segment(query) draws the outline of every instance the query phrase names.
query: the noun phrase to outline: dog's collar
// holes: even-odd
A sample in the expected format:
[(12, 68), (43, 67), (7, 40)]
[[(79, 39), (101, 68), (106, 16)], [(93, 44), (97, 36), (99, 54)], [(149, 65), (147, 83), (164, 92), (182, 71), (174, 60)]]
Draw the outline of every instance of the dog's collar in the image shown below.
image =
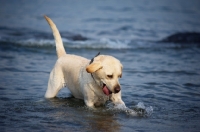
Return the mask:
[[(94, 58), (100, 55), (100, 52), (98, 52), (98, 54), (94, 57), (92, 58), (89, 64), (91, 64), (94, 60)], [(91, 75), (94, 81), (97, 83), (95, 79), (94, 78), (93, 74), (91, 72)]]
[(94, 57), (92, 58), (89, 64), (91, 64), (94, 60), (94, 58), (100, 55), (100, 52), (98, 52), (98, 54)]
[(94, 78), (93, 74), (91, 72), (91, 76), (96, 83), (97, 83), (95, 79)]

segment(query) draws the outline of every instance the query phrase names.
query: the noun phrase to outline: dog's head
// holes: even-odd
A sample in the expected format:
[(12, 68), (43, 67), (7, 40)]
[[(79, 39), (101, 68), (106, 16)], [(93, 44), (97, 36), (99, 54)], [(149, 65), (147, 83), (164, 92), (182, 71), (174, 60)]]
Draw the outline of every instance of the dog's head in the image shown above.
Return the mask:
[(89, 73), (91, 73), (93, 77), (96, 82), (102, 89), (104, 93), (104, 94), (109, 95), (113, 93), (117, 93), (121, 90), (119, 80), (122, 76), (122, 67), (123, 67), (119, 60), (111, 56), (103, 55), (99, 55), (92, 59), (91, 63), (86, 67), (86, 71)]

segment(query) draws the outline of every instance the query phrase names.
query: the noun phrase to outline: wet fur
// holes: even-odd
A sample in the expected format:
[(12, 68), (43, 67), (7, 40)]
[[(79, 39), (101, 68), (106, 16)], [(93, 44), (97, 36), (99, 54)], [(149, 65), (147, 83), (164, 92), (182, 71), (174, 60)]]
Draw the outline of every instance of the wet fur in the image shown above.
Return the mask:
[[(115, 104), (121, 104), (125, 105), (121, 98), (121, 93), (120, 88), (119, 79), (122, 75), (122, 65), (119, 60), (111, 56), (103, 55), (99, 55), (93, 58), (92, 62), (85, 58), (76, 55), (66, 54), (60, 34), (56, 26), (51, 19), (45, 16), (45, 18), (49, 24), (52, 30), (55, 39), (56, 47), (57, 54), (58, 58), (50, 74), (47, 91), (46, 90), (45, 97), (48, 98), (52, 98), (56, 96), (59, 91), (63, 88), (65, 84), (75, 98), (83, 99), (85, 103), (88, 107), (93, 107), (105, 104), (106, 101), (111, 100)], [(110, 96), (105, 95), (102, 89), (105, 85), (112, 94), (108, 95)]]

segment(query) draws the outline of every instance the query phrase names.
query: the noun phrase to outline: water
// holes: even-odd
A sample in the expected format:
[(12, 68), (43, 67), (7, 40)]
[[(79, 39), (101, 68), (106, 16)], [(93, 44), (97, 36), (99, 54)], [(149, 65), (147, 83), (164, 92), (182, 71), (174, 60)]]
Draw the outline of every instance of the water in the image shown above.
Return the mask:
[[(0, 15), (1, 20), (0, 27), (0, 117), (0, 125), (1, 131), (111, 131), (200, 131), (200, 66), (200, 48), (198, 44), (188, 44), (162, 43), (158, 41), (174, 33), (190, 31), (191, 32), (200, 32), (200, 23), (198, 19), (200, 16), (200, 3), (198, 0), (184, 1), (179, 0), (173, 1), (158, 1), (152, 2), (143, 0), (139, 1), (94, 1), (90, 0), (84, 1), (41, 1), (37, 0), (33, 1), (7, 1), (1, 0)], [(120, 80), (122, 88), (122, 98), (128, 108), (127, 109), (113, 108), (112, 104), (108, 102), (105, 107), (101, 107), (96, 110), (92, 110), (87, 108), (82, 100), (73, 98), (70, 93), (66, 88), (61, 91), (55, 99), (45, 99), (44, 96), (47, 86), (49, 74), (54, 65), (57, 58), (54, 44), (54, 40), (50, 29), (43, 17), (44, 13), (54, 20), (61, 33), (67, 53), (83, 56), (89, 59), (96, 55), (99, 51), (103, 54), (111, 55), (119, 59), (124, 66), (122, 79)], [(135, 110), (141, 116), (132, 116)]]

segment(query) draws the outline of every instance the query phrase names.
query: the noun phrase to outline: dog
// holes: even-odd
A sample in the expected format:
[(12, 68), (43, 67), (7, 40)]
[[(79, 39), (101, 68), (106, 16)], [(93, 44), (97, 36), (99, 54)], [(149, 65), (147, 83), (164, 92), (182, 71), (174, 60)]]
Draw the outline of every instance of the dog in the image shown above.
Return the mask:
[(83, 99), (85, 103), (88, 107), (93, 108), (103, 105), (109, 100), (113, 102), (115, 105), (120, 104), (125, 106), (125, 104), (121, 98), (121, 87), (118, 79), (122, 77), (122, 69), (123, 67), (119, 60), (111, 56), (105, 55), (96, 55), (91, 61), (85, 58), (80, 56), (70, 54), (66, 54), (60, 34), (56, 26), (52, 20), (48, 16), (44, 16), (46, 20), (50, 26), (52, 30), (56, 45), (56, 50), (58, 59), (57, 60), (54, 67), (51, 72), (48, 83), (48, 87), (45, 94), (45, 98), (51, 98), (55, 97), (60, 90), (66, 85), (74, 97), (79, 99)]

